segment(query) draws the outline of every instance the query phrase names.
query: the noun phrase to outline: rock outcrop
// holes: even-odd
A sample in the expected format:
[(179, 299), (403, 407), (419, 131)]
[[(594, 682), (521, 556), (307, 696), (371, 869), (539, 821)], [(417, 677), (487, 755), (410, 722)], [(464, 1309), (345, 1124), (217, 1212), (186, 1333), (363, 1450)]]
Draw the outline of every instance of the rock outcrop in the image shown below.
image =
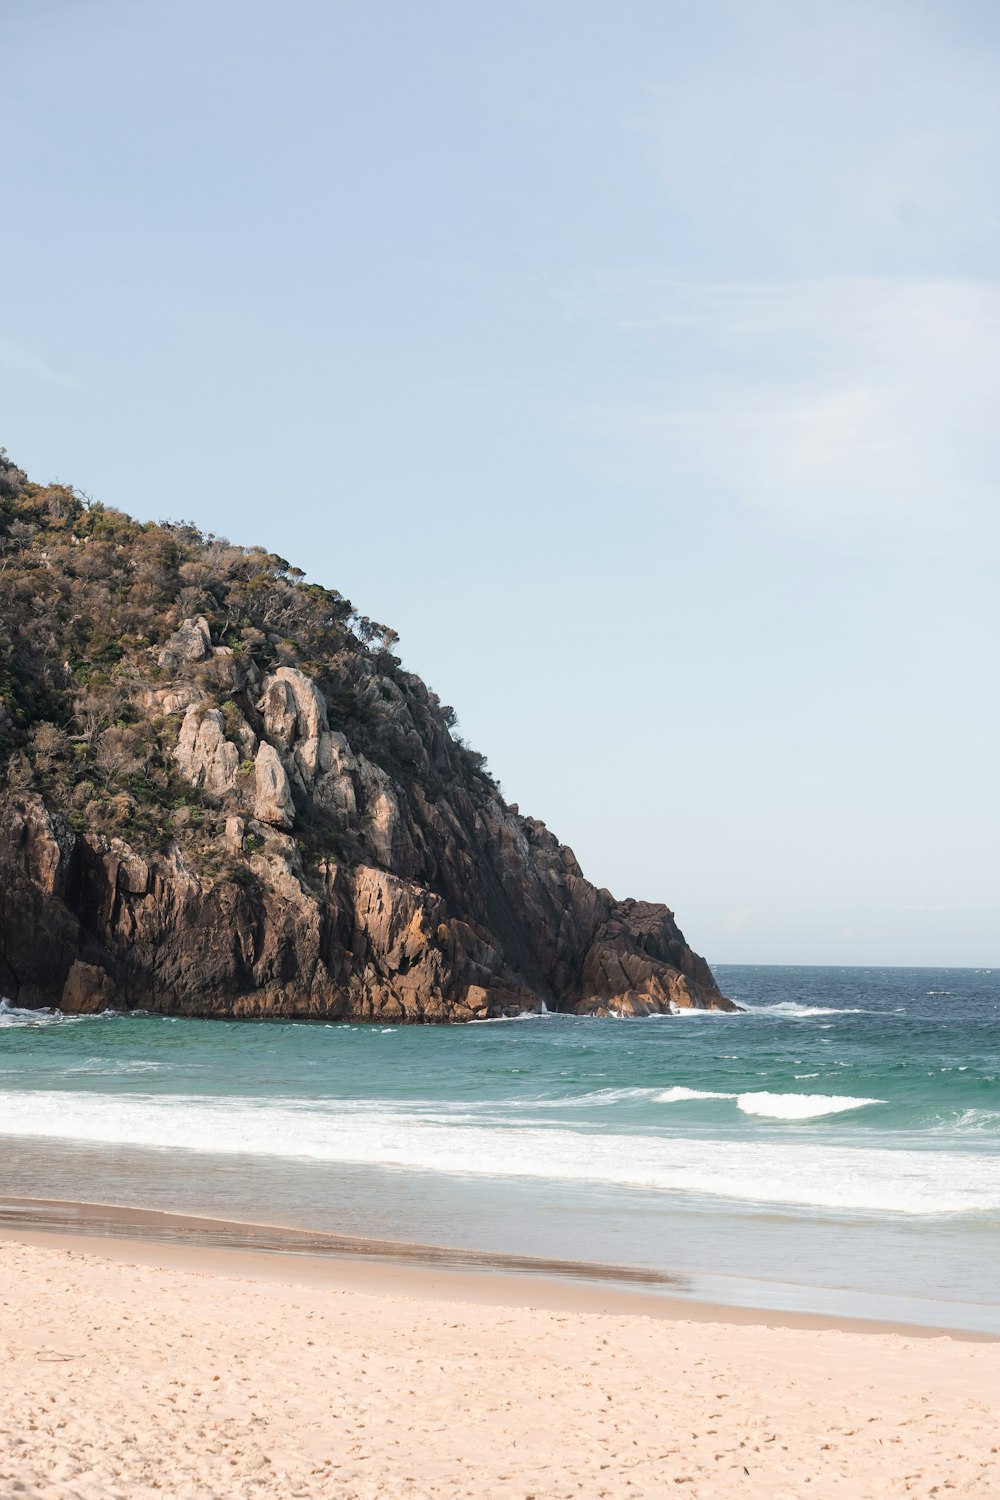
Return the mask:
[(254, 810), (256, 818), (263, 823), (281, 828), (290, 828), (294, 821), (294, 804), (287, 774), (278, 751), (271, 744), (264, 742), (259, 747), (254, 761), (255, 779), (255, 793)]
[[(16, 648), (21, 636), (10, 579), (26, 579), (35, 599), (31, 639), (45, 650), (0, 656), (0, 755), (7, 763), (7, 789), (0, 794), (0, 991), (20, 1005), (48, 1005), (79, 1013), (112, 1005), (180, 1014), (408, 1021), (466, 1020), (539, 1009), (640, 1015), (692, 1007), (733, 1009), (664, 906), (616, 899), (586, 881), (571, 850), (503, 798), (478, 757), (452, 735), (452, 713), (386, 649), (389, 633), (358, 618), (338, 595), (302, 586), (281, 559), (203, 539), (188, 528), (146, 527), (15, 480), (15, 501), (35, 529), (19, 551), (19, 569), (0, 576), (0, 619)], [(104, 655), (95, 667), (78, 646), (89, 599), (118, 599), (121, 617), (82, 632)], [(56, 557), (69, 585), (52, 577)], [(193, 594), (201, 608), (183, 612)]]
[[(205, 880), (195, 875), (178, 849), (149, 865), (124, 840), (76, 833), (36, 795), (7, 796), (0, 818), (0, 988), (20, 1005), (56, 1005), (73, 1013), (113, 1006), (195, 1015), (292, 1016), (404, 1021), (462, 1020), (542, 1008), (638, 1015), (693, 1006), (728, 1008), (703, 960), (690, 951), (666, 908), (614, 900), (579, 877), (552, 836), (540, 832), (518, 849), (520, 831), (495, 803), (492, 816), (479, 822), (484, 845), (507, 857), (495, 860), (463, 840), (436, 890), (374, 862), (347, 867), (327, 860), (307, 878), (298, 846), (288, 834), (251, 819), (255, 849), (246, 861), (252, 880)], [(229, 855), (243, 853), (245, 820), (230, 814), (223, 837)], [(453, 836), (447, 816), (423, 828), (429, 842)]]
[(225, 737), (223, 716), (218, 710), (209, 710), (202, 715), (197, 706), (190, 706), (184, 716), (175, 756), (180, 772), (194, 788), (201, 788), (212, 797), (221, 798), (233, 789), (241, 757), (237, 746)]
[(162, 667), (173, 668), (182, 663), (198, 662), (210, 654), (212, 647), (209, 627), (205, 619), (199, 616), (195, 619), (185, 619), (181, 625), (169, 638), (158, 657), (158, 664)]

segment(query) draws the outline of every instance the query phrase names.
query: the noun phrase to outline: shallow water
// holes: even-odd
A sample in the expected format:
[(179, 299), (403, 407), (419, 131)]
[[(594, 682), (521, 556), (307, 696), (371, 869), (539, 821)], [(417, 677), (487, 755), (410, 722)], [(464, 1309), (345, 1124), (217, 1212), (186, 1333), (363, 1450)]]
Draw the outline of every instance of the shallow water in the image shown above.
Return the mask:
[(736, 967), (717, 970), (721, 987), (748, 1010), (745, 1015), (693, 1014), (639, 1021), (546, 1017), (464, 1027), (416, 1028), (202, 1022), (130, 1016), (73, 1019), (0, 1012), (0, 1139), (4, 1191), (12, 1195), (113, 1202), (388, 1238), (642, 1265), (721, 1278), (732, 1278), (732, 1300), (760, 1300), (746, 1285), (840, 1288), (876, 1296), (1000, 1305), (1000, 972)]

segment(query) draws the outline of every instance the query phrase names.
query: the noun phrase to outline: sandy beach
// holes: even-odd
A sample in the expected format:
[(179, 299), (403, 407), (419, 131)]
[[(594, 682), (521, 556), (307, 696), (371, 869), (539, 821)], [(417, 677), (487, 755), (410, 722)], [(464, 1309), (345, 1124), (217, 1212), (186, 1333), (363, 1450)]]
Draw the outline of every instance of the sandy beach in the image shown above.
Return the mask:
[(365, 1497), (636, 1497), (682, 1493), (705, 1500), (746, 1497), (993, 1496), (1000, 1495), (1000, 1441), (994, 1411), (1000, 1380), (1000, 1343), (809, 1325), (704, 1308), (682, 1317), (666, 1302), (651, 1316), (640, 1292), (507, 1276), (463, 1276), (453, 1270), (326, 1261), (6, 1230), (0, 1246), (4, 1271), (0, 1318), (0, 1495), (95, 1500), (254, 1496)]

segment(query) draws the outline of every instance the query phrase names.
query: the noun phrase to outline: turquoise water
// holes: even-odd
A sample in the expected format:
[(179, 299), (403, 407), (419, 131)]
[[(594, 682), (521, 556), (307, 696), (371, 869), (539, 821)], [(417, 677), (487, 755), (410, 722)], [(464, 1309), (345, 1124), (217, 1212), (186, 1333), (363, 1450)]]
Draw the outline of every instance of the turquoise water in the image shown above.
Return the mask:
[[(895, 1303), (901, 1299), (1000, 1305), (1000, 971), (733, 967), (717, 970), (722, 989), (747, 1008), (746, 1015), (689, 1014), (640, 1021), (547, 1016), (449, 1029), (203, 1022), (132, 1016), (69, 1019), (0, 1013), (0, 1132), (6, 1194), (110, 1202), (397, 1239), (644, 1265), (692, 1274), (692, 1284), (734, 1300), (779, 1300), (776, 1286), (804, 1288), (799, 1305), (821, 1305), (817, 1287)], [(968, 1314), (985, 1327), (995, 1314)]]

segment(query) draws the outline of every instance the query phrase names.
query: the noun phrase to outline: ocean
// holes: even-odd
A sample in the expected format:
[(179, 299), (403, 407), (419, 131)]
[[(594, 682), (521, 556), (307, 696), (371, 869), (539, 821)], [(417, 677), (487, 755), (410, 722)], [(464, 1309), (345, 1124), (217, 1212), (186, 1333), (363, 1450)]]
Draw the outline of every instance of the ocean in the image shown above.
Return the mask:
[(423, 1244), (615, 1264), (676, 1273), (681, 1292), (700, 1299), (765, 1307), (838, 1312), (1000, 1332), (1000, 970), (719, 966), (717, 980), (745, 1014), (688, 1013), (644, 1021), (546, 1016), (437, 1028), (203, 1021), (133, 1015), (63, 1018), (0, 1006), (0, 1155), (2, 1196), (103, 1203)]

